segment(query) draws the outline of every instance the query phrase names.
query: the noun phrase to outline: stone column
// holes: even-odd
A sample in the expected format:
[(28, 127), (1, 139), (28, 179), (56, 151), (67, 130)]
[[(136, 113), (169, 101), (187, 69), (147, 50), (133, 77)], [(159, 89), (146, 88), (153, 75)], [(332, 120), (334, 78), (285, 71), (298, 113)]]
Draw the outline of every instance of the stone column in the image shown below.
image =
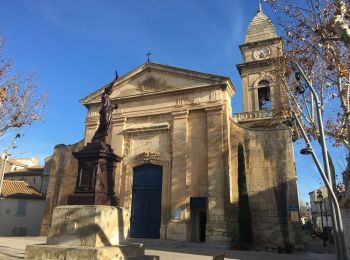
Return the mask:
[[(127, 118), (116, 115), (115, 119), (114, 116), (112, 121), (111, 142), (111, 146), (115, 153), (119, 156), (123, 157), (124, 153), (124, 131), (126, 127), (126, 119)], [(123, 166), (124, 166), (122, 161), (121, 163), (117, 164), (115, 172), (115, 191), (118, 196), (120, 196), (120, 184), (122, 170)], [(124, 201), (121, 197), (121, 204)]]
[(224, 130), (223, 111), (222, 106), (218, 106), (206, 109), (207, 115), (207, 126), (208, 158), (208, 211), (207, 215), (206, 238), (206, 242), (228, 242), (228, 234), (226, 229), (225, 212), (225, 200), (224, 173), (225, 175), (224, 162), (225, 155), (224, 148)]
[(186, 192), (187, 152), (188, 110), (173, 113), (172, 140), (172, 162), (171, 185), (171, 210), (170, 214), (171, 218), (167, 228), (167, 239), (183, 240), (187, 240), (187, 222), (185, 221), (187, 217), (188, 207), (186, 200)]

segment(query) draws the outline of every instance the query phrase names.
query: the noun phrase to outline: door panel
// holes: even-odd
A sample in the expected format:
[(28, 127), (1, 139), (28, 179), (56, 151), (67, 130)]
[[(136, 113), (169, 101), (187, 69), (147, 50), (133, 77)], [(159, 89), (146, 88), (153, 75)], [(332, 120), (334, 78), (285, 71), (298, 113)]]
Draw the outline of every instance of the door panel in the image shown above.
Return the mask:
[(134, 176), (131, 221), (131, 237), (154, 238), (160, 238), (160, 226), (161, 204), (161, 195), (162, 173), (162, 167), (155, 165), (143, 165), (145, 166), (138, 167), (134, 169)]

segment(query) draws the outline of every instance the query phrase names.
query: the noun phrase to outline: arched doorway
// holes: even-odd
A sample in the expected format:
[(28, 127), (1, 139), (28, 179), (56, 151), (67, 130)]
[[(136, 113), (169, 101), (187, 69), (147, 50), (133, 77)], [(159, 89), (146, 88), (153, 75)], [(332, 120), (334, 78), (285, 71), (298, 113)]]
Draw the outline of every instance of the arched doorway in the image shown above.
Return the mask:
[(156, 165), (148, 164), (133, 168), (133, 178), (132, 201), (132, 206), (130, 224), (130, 237), (149, 238), (160, 238), (160, 229), (161, 207), (162, 179), (162, 166)]

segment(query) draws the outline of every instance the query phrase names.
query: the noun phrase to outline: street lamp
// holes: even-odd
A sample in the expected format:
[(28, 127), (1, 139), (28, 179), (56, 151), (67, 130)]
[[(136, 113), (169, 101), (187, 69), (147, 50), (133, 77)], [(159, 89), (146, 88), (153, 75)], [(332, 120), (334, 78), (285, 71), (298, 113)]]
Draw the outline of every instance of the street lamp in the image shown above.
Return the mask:
[(3, 153), (4, 155), (4, 159), (1, 172), (0, 181), (0, 195), (1, 197), (3, 182), (5, 171), (7, 160), (9, 155), (9, 151), (12, 149), (14, 149), (18, 147), (14, 144), (16, 144), (16, 140), (18, 137), (19, 139), (21, 135), (18, 132), (12, 141), (9, 147), (6, 148)]
[(304, 155), (308, 155), (312, 154), (312, 149), (309, 147), (305, 147), (307, 148), (303, 148), (300, 150), (300, 154)]
[(311, 82), (304, 72), (297, 63), (294, 63), (293, 66), (296, 70), (295, 77), (299, 84), (302, 77), (305, 82), (305, 87), (309, 89), (315, 102), (318, 127), (320, 137), (324, 167), (322, 167), (312, 147), (309, 139), (298, 116), (296, 115), (295, 111), (292, 111), (293, 117), (296, 122), (298, 127), (300, 130), (307, 145), (310, 149), (311, 154), (316, 165), (325, 184), (327, 188), (330, 199), (330, 207), (332, 214), (332, 223), (333, 225), (335, 242), (337, 259), (340, 260), (346, 260), (347, 256), (345, 240), (344, 231), (340, 209), (337, 197), (333, 190), (332, 179), (330, 169), (327, 149), (324, 132), (322, 110), (322, 105), (316, 92), (311, 83)]
[(319, 201), (320, 206), (321, 222), (321, 234), (323, 242), (323, 246), (326, 247), (326, 242), (324, 230), (323, 223), (323, 211), (322, 207), (323, 199), (322, 191), (320, 189), (318, 192), (317, 199), (318, 203)]
[(321, 230), (323, 233), (323, 212), (322, 207), (323, 197), (322, 192), (320, 189), (317, 194), (318, 194), (317, 197), (317, 201), (319, 202), (320, 206), (321, 222)]
[(298, 84), (295, 88), (296, 92), (299, 94), (303, 94), (305, 91), (305, 87), (302, 85), (301, 80), (301, 76), (299, 72), (295, 72), (295, 77), (298, 83)]

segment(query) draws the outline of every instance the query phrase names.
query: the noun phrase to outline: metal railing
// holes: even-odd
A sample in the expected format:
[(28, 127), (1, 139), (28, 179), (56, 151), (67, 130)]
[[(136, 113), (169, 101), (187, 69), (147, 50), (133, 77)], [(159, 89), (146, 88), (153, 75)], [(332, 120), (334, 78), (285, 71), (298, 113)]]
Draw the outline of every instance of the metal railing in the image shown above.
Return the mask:
[(268, 119), (273, 117), (273, 111), (271, 110), (262, 110), (260, 111), (246, 112), (238, 113), (234, 114), (234, 119), (238, 122), (247, 121), (251, 121), (264, 119)]

